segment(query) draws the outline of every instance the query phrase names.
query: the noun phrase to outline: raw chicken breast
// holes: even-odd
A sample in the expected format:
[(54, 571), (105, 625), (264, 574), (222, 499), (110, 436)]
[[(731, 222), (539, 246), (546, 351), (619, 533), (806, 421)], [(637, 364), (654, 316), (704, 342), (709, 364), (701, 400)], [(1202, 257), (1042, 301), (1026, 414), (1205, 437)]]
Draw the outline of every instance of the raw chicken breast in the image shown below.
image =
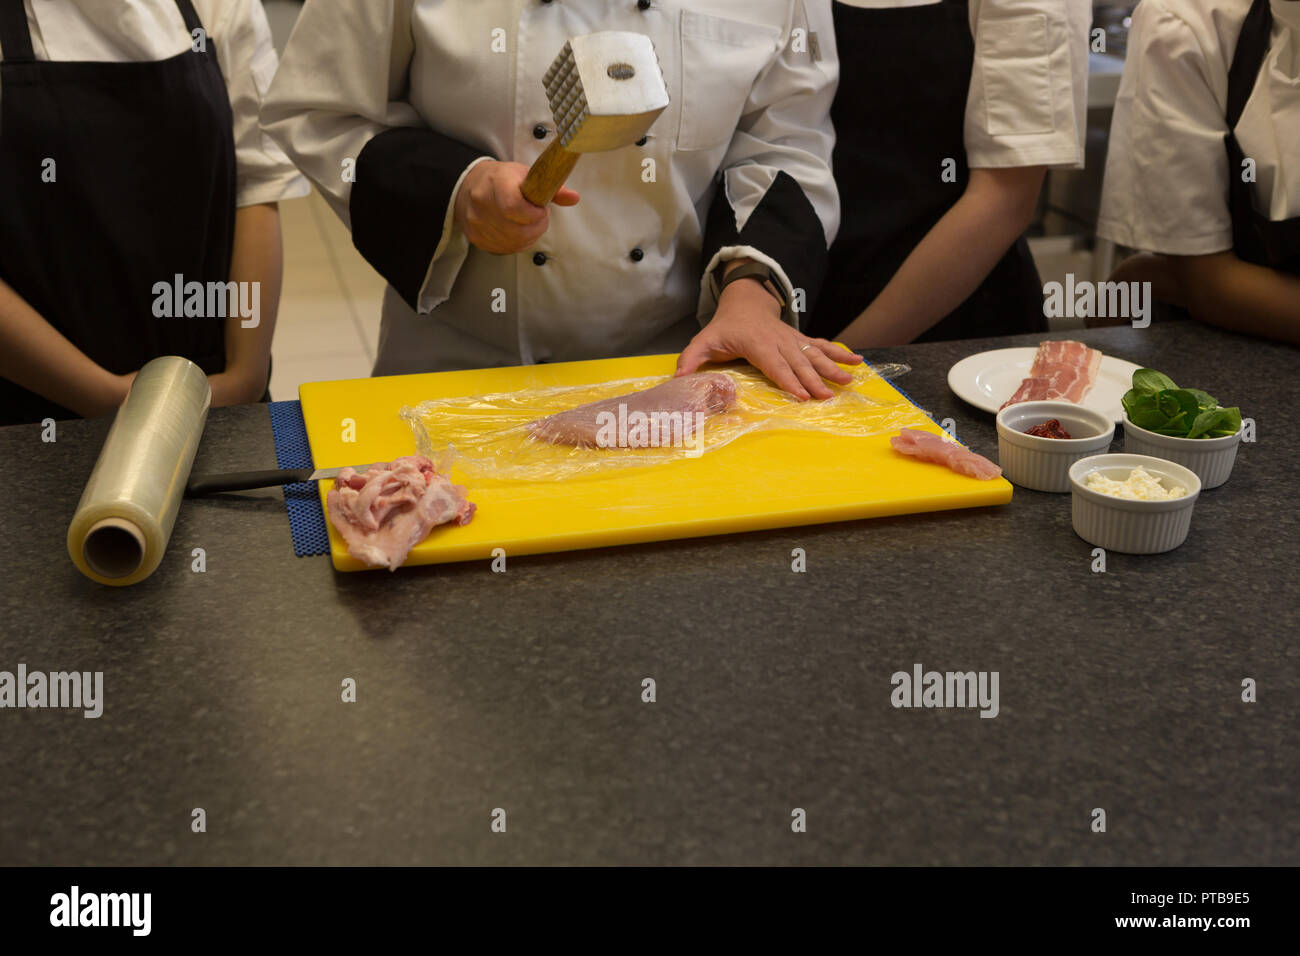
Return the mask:
[(453, 521), (462, 526), (470, 521), (477, 507), (465, 497), (465, 489), (437, 473), (432, 463), (424, 456), (408, 456), (386, 463), (372, 464), (364, 474), (347, 467), (340, 472), (327, 496), (329, 518), (346, 542), (352, 556), (372, 567), (387, 567), (393, 571), (404, 562), (410, 550), (427, 536), (433, 527)]
[(1030, 374), (1001, 408), (1027, 401), (1046, 400), (1059, 400), (1079, 403), (1089, 392), (1097, 377), (1102, 356), (1100, 352), (1076, 341), (1065, 340), (1044, 342), (1039, 345)]
[(599, 417), (603, 412), (619, 418), (621, 404), (626, 406), (625, 416), (632, 413), (681, 415), (682, 441), (689, 441), (694, 434), (695, 412), (712, 415), (727, 411), (734, 405), (736, 398), (735, 384), (729, 376), (715, 372), (687, 374), (654, 387), (582, 405), (529, 423), (528, 428), (532, 436), (547, 442), (586, 448), (598, 447)]
[(982, 480), (990, 480), (1003, 474), (999, 466), (959, 444), (929, 432), (906, 428), (890, 439), (891, 446), (899, 452), (926, 461), (944, 465), (955, 472)]

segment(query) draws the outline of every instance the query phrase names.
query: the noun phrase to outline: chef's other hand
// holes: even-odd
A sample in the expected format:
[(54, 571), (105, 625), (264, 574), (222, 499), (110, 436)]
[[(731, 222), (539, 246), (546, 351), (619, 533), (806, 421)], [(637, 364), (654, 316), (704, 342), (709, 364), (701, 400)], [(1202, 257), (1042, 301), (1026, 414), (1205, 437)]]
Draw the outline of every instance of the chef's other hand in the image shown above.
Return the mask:
[[(472, 245), (486, 252), (499, 255), (513, 254), (531, 247), (547, 230), (549, 223), (548, 208), (536, 206), (523, 197), (521, 186), (529, 170), (528, 166), (513, 162), (485, 161), (473, 167), (465, 177), (455, 199), (454, 219)], [(564, 186), (555, 196), (554, 203), (563, 206), (574, 206), (579, 200), (579, 193)]]
[(779, 302), (756, 281), (746, 279), (731, 283), (723, 291), (714, 317), (692, 340), (679, 357), (676, 375), (694, 373), (702, 363), (746, 359), (780, 388), (802, 400), (830, 398), (833, 394), (823, 379), (847, 385), (853, 376), (836, 363), (856, 364), (862, 361), (861, 356), (826, 340), (810, 338), (782, 321)]

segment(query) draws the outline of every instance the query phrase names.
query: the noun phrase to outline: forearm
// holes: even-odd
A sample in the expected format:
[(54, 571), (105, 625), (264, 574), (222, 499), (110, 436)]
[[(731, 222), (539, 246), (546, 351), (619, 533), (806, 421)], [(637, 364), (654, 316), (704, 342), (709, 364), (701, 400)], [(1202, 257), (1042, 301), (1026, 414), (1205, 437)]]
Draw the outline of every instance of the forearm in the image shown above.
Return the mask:
[(263, 204), (240, 208), (237, 212), (230, 278), (240, 288), (258, 289), (256, 324), (252, 318), (241, 315), (239, 308), (230, 308), (225, 331), (226, 361), (225, 378), (214, 384), (213, 403), (219, 405), (254, 402), (261, 398), (267, 387), (270, 353), (281, 291), (283, 265), (281, 235), (277, 204)]
[(1198, 320), (1238, 332), (1300, 344), (1300, 277), (1243, 261), (1230, 251), (1206, 256), (1172, 256), (1168, 258), (1182, 291), (1182, 296), (1191, 315)]
[(1043, 166), (995, 170), (975, 169), (965, 192), (913, 250), (876, 299), (837, 338), (854, 349), (897, 345), (912, 341), (963, 303), (979, 286), (1029, 224), (1044, 174)]
[(125, 394), (125, 380), (106, 370), (86, 355), (39, 314), (4, 281), (0, 279), (0, 375), (80, 415), (89, 417), (110, 412)]

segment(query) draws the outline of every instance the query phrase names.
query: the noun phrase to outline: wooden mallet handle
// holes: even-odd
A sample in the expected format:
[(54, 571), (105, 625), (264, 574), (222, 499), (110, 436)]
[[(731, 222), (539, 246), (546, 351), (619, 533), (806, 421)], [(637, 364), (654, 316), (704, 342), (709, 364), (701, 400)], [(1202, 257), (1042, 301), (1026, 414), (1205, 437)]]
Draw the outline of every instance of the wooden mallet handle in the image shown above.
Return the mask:
[(532, 165), (521, 187), (523, 195), (529, 202), (542, 207), (549, 205), (574, 168), (580, 154), (569, 150), (562, 145), (558, 135)]

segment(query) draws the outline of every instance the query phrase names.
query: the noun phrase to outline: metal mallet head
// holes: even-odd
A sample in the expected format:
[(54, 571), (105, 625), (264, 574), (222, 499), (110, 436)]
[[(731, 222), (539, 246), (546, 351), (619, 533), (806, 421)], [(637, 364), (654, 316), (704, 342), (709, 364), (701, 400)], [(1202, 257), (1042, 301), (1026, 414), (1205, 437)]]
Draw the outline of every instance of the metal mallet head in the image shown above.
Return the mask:
[(522, 188), (526, 199), (540, 206), (548, 204), (567, 178), (581, 153), (613, 150), (637, 143), (670, 102), (655, 49), (648, 36), (636, 33), (610, 31), (575, 37), (568, 41), (542, 79), (556, 124), (556, 138), (532, 166)]

